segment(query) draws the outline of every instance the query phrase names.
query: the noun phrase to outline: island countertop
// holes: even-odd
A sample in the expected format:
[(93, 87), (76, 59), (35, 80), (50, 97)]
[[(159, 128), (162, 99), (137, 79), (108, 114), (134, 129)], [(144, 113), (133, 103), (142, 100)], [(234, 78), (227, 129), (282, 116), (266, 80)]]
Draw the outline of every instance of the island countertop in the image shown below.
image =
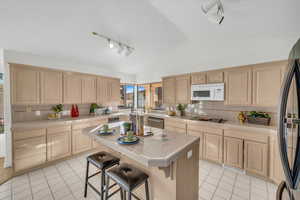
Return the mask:
[[(199, 137), (175, 133), (159, 129), (152, 129), (154, 136), (140, 137), (139, 136), (140, 140), (138, 144), (126, 145), (122, 145), (117, 142), (117, 140), (120, 135), (117, 130), (114, 134), (107, 136), (101, 136), (97, 133), (100, 127), (93, 126), (93, 127), (84, 128), (82, 133), (88, 135), (93, 138), (97, 142), (118, 152), (125, 155), (139, 163), (144, 165), (148, 167), (168, 167), (173, 162), (177, 160), (181, 153), (195, 143), (199, 143), (200, 139)], [(146, 129), (149, 127), (145, 127), (145, 131)], [(164, 132), (165, 136), (162, 136)]]

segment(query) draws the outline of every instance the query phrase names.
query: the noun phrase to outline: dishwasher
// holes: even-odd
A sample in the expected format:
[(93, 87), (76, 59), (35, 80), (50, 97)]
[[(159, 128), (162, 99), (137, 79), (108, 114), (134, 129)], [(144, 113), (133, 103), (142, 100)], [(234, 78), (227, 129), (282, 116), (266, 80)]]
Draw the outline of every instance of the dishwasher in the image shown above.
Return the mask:
[(148, 122), (148, 126), (161, 129), (164, 129), (164, 119), (162, 118), (149, 116), (147, 122)]

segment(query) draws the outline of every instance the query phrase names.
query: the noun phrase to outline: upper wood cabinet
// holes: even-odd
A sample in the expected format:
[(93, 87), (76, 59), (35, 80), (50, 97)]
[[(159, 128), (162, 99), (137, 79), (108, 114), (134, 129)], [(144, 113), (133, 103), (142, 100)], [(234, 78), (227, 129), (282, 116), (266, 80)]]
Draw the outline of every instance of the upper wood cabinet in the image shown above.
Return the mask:
[(191, 84), (205, 84), (207, 82), (206, 77), (207, 79), (206, 74), (205, 72), (198, 72), (196, 73), (192, 73), (191, 76)]
[(82, 103), (96, 103), (97, 99), (97, 78), (95, 76), (83, 75), (82, 76)]
[(253, 103), (255, 106), (259, 106), (274, 107), (278, 105), (278, 102), (281, 85), (286, 67), (287, 66), (287, 62), (283, 61), (279, 62), (274, 62), (255, 65), (253, 68)]
[(40, 102), (40, 72), (36, 70), (32, 67), (28, 67), (23, 65), (12, 64), (10, 65), (11, 75), (11, 86), (12, 104), (17, 105), (30, 105), (39, 104)]
[(97, 80), (97, 102), (103, 105), (118, 105), (120, 101), (120, 79), (104, 77), (98, 77)]
[(224, 137), (224, 164), (230, 166), (243, 169), (243, 153), (244, 155), (243, 140), (241, 139), (228, 137)]
[(81, 103), (82, 101), (82, 78), (79, 74), (66, 72), (63, 76), (64, 80), (63, 89), (63, 103), (68, 104), (72, 104)]
[(208, 71), (207, 74), (207, 83), (223, 83), (224, 81), (223, 75), (223, 71), (218, 70), (216, 71)]
[(111, 86), (111, 102), (114, 104), (112, 105), (117, 105), (115, 106), (119, 105), (120, 101), (120, 79), (115, 79), (113, 78), (110, 80), (111, 84), (110, 82)]
[(44, 104), (58, 104), (62, 103), (62, 83), (63, 81), (62, 72), (49, 70), (43, 70), (45, 71), (41, 71), (41, 103)]
[(225, 71), (225, 100), (225, 104), (230, 105), (251, 105), (251, 101), (252, 85), (251, 83), (252, 79), (252, 72), (251, 67), (243, 67), (241, 68), (236, 68)]
[(175, 77), (166, 77), (165, 79), (164, 77), (162, 82), (163, 88), (163, 103), (166, 104), (175, 104), (176, 102), (176, 88), (175, 83), (176, 85), (176, 81)]
[(175, 78), (176, 96), (176, 102), (177, 104), (181, 103), (182, 104), (186, 104), (190, 103), (191, 88), (190, 75), (181, 75), (183, 76), (178, 76)]

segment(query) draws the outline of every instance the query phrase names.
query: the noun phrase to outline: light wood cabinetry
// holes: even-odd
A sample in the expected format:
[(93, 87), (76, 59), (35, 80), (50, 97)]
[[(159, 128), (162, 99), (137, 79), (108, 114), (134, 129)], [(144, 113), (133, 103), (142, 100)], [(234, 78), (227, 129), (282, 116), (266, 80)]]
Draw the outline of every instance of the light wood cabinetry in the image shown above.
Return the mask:
[(23, 65), (11, 64), (10, 63), (11, 77), (11, 86), (12, 104), (17, 105), (30, 105), (39, 104), (40, 102), (40, 72), (31, 67), (27, 67)]
[(165, 118), (164, 122), (165, 126), (165, 130), (172, 132), (180, 133), (185, 134), (187, 133), (187, 126), (186, 122), (182, 121), (184, 120), (173, 118)]
[(223, 71), (219, 70), (215, 71), (208, 71), (207, 74), (207, 83), (223, 83), (224, 81), (223, 75)]
[(167, 78), (163, 78), (162, 84), (163, 88), (163, 103), (166, 104), (175, 104), (176, 102), (176, 88), (175, 83), (176, 85), (176, 81), (175, 77), (165, 77)]
[(203, 157), (203, 144), (204, 134), (202, 132), (198, 131), (196, 131), (188, 129), (187, 132), (188, 135), (192, 135), (195, 136), (200, 137), (199, 150), (199, 159), (202, 159)]
[(89, 123), (87, 122), (79, 122), (81, 123), (76, 123), (72, 124), (72, 153), (75, 154), (83, 152), (91, 149), (92, 147), (92, 141), (90, 137), (86, 135), (82, 134), (82, 129), (89, 127)]
[(287, 65), (287, 62), (281, 62), (283, 61), (279, 62), (274, 62), (255, 65), (253, 68), (253, 104), (256, 106), (274, 107), (278, 105), (278, 102), (281, 85), (283, 78), (285, 69)]
[(69, 156), (72, 154), (71, 147), (71, 127), (70, 125), (68, 126), (61, 126), (53, 128), (48, 128), (47, 131), (47, 160), (50, 161), (59, 159), (65, 157)]
[(179, 104), (186, 104), (190, 103), (191, 87), (190, 79), (190, 75), (183, 75), (181, 76), (177, 76), (175, 80), (176, 80), (175, 84), (176, 90), (176, 103)]
[(241, 67), (243, 68), (238, 68), (232, 69), (225, 71), (225, 100), (225, 104), (230, 105), (251, 105), (252, 101), (251, 102), (252, 95), (251, 97), (252, 89), (252, 74), (251, 67)]
[(260, 176), (267, 177), (268, 175), (268, 158), (269, 160), (268, 153), (268, 144), (252, 141), (245, 140), (244, 158), (245, 160), (244, 167), (247, 172), (253, 173)]
[[(37, 166), (46, 162), (46, 130), (44, 129), (37, 129), (39, 130), (34, 130), (31, 132), (30, 130), (26, 131), (17, 131), (13, 132), (13, 163), (14, 171), (17, 172), (30, 168)], [(27, 135), (25, 134), (30, 133)]]
[(97, 99), (97, 78), (94, 76), (82, 75), (82, 103), (96, 103)]
[(62, 103), (62, 83), (63, 81), (62, 72), (50, 70), (45, 70), (41, 71), (41, 103), (44, 104), (58, 104)]
[(233, 138), (229, 137), (224, 137), (224, 164), (227, 165), (238, 168), (243, 168), (243, 156), (244, 152), (243, 141), (242, 139)]
[(63, 103), (68, 104), (72, 104), (81, 103), (82, 101), (82, 79), (80, 75), (80, 74), (67, 72), (63, 74), (63, 78), (64, 82), (63, 87)]
[(120, 79), (117, 79), (111, 78), (110, 82), (111, 88), (111, 95), (110, 100), (112, 104), (116, 106), (119, 105), (120, 101)]
[(111, 78), (105, 77), (98, 77), (97, 80), (97, 102), (103, 105), (118, 105), (120, 101), (120, 79)]
[(192, 73), (191, 76), (191, 84), (205, 84), (207, 81), (206, 73), (204, 72), (199, 72), (195, 73)]
[(203, 152), (203, 158), (217, 163), (223, 163), (223, 136), (222, 129), (215, 129), (208, 127), (207, 128), (203, 130), (204, 143)]

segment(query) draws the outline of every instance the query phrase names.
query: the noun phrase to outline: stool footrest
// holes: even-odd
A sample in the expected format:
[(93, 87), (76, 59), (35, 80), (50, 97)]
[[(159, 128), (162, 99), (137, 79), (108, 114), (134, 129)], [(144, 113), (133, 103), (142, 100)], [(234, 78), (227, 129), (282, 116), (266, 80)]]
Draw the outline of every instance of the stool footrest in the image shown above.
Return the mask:
[[(93, 186), (95, 185), (93, 185), (89, 182), (87, 182), (87, 183), (91, 188), (92, 189), (99, 195), (101, 196), (101, 192), (98, 191), (100, 190), (98, 190)], [(112, 183), (112, 185), (107, 188), (110, 189), (117, 185), (115, 182), (113, 185)], [(110, 195), (109, 196), (109, 197), (116, 193), (116, 192), (120, 191), (120, 188), (114, 192)], [(106, 191), (107, 187), (104, 189), (104, 193)]]
[(88, 175), (88, 179), (93, 177), (101, 173), (102, 173), (102, 171), (98, 171), (100, 172), (97, 172), (89, 176)]

